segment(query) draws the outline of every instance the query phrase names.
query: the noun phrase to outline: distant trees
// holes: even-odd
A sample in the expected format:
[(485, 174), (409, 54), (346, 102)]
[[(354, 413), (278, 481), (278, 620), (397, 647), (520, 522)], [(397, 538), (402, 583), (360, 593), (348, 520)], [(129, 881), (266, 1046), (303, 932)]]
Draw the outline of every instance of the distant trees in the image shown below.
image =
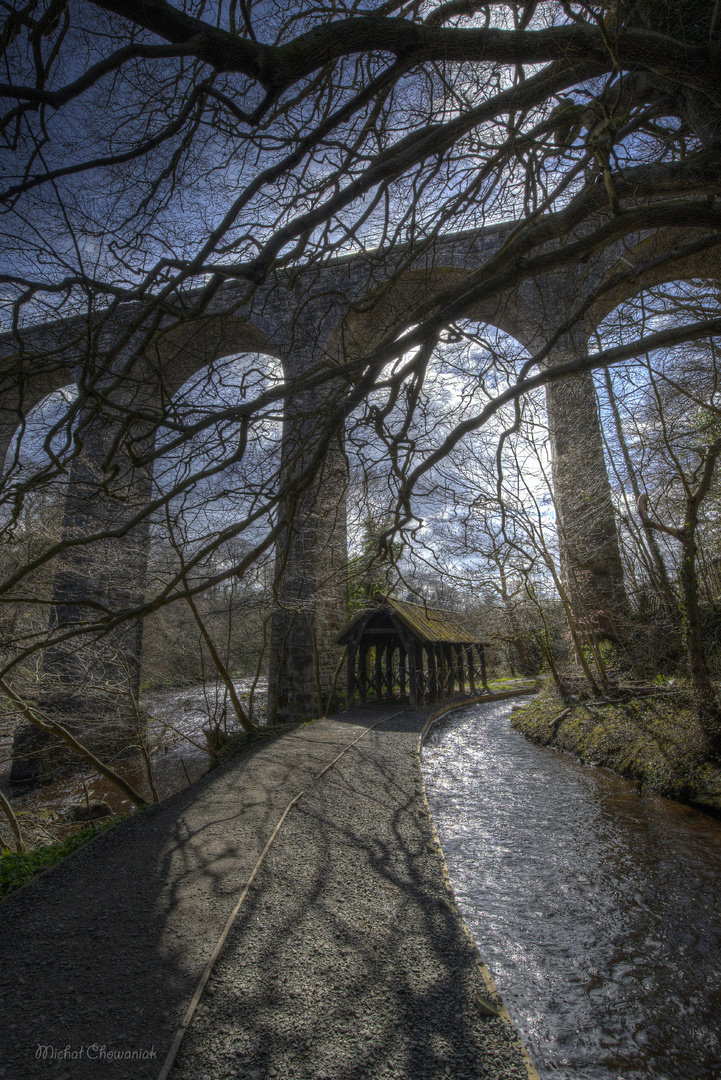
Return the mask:
[[(240, 582), (231, 579), (199, 594), (194, 601), (201, 620), (221, 657), (223, 665), (236, 676), (251, 677), (267, 664), (267, 625), (272, 605), (272, 567), (262, 563)], [(187, 601), (164, 606), (147, 618), (144, 625), (142, 683), (144, 687), (154, 689), (197, 682), (204, 678), (216, 678), (216, 673), (201, 631)], [(151, 548), (148, 574), (151, 581), (171, 576), (177, 567), (172, 551), (159, 539)], [(230, 552), (220, 551), (215, 560), (216, 564), (234, 557)], [(211, 570), (206, 566), (201, 569), (203, 582)], [(194, 580), (189, 578), (188, 585), (192, 588)]]
[[(709, 746), (717, 754), (718, 707), (710, 667), (716, 665), (714, 628), (719, 618), (719, 521), (717, 459), (719, 455), (719, 353), (714, 339), (647, 354), (641, 361), (617, 366), (597, 379), (606, 452), (621, 537), (629, 606), (622, 620), (615, 614), (615, 649), (610, 652), (603, 642), (598, 612), (584, 605), (582, 594), (570, 591), (562, 573), (563, 532), (557, 533), (549, 435), (543, 400), (534, 394), (496, 414), (495, 423), (468, 437), (428, 473), (417, 497), (426, 514), (403, 558), (436, 569), (436, 575), (463, 598), (476, 593), (486, 632), (506, 645), (510, 668), (531, 669), (531, 657), (541, 659), (561, 682), (565, 663), (558, 651), (564, 632), (594, 693), (608, 686), (608, 668), (647, 675), (686, 673)], [(487, 393), (485, 370), (493, 371), (495, 393), (504, 372), (512, 372), (519, 358), (516, 344), (479, 327), (455, 327), (427, 367), (429, 398), (418, 430), (411, 426), (407, 435), (421, 444), (430, 428), (441, 439), (462, 408), (472, 417), (480, 407), (478, 398)], [(696, 284), (642, 294), (637, 303), (617, 310), (599, 332), (617, 341), (637, 332), (639, 321), (652, 327), (683, 318), (689, 304), (711, 303)], [(578, 488), (585, 482), (582, 434), (576, 433)], [(445, 401), (433, 386), (454, 386)], [(414, 573), (401, 565), (400, 578), (411, 581)], [(565, 627), (559, 635), (558, 613), (563, 611)]]
[[(719, 597), (713, 581), (713, 569), (719, 556), (717, 459), (721, 452), (719, 351), (713, 339), (670, 352), (647, 355), (643, 368), (606, 375), (606, 394), (614, 416), (614, 436), (621, 460), (617, 462), (618, 474), (626, 473), (626, 522), (636, 522), (627, 539), (635, 546), (641, 577), (655, 596), (657, 612), (664, 614), (670, 630), (681, 628), (699, 719), (715, 754), (721, 749), (721, 715), (709, 671), (708, 632)], [(669, 294), (666, 290), (639, 298), (637, 316), (649, 321), (678, 318), (681, 311), (704, 303), (703, 289), (697, 286)], [(616, 395), (620, 395), (625, 405), (619, 406)], [(626, 414), (626, 423), (621, 418), (621, 406)]]

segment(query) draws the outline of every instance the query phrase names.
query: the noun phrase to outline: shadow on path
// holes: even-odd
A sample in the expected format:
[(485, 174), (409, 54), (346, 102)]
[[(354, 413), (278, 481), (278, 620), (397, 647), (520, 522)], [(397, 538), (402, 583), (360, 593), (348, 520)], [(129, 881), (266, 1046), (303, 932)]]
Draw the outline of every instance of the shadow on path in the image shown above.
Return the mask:
[[(156, 1078), (210, 953), (257, 858), (288, 801), (305, 788), (309, 792), (289, 815), (239, 916), (178, 1059), (173, 1077), (291, 1077), (335, 1080), (367, 1076), (436, 1077), (453, 1076), (527, 1077), (509, 1030), (500, 1020), (482, 1021), (473, 1008), (473, 991), (480, 988), (474, 952), (449, 901), (423, 798), (417, 738), (431, 709), (406, 712), (371, 732), (312, 788), (310, 782), (353, 738), (384, 716), (375, 706), (301, 727), (227, 764), (192, 786), (109, 831), (1, 904), (0, 1073), (4, 1080)], [(381, 706), (387, 716), (399, 706)]]

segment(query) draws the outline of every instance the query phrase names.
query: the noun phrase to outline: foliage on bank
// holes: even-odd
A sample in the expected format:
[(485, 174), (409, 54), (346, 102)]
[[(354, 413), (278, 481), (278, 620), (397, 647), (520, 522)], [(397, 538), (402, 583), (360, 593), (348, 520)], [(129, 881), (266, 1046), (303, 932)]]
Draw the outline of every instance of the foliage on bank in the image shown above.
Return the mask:
[(702, 732), (689, 699), (681, 692), (634, 697), (618, 701), (599, 699), (560, 698), (548, 687), (541, 695), (512, 715), (512, 725), (533, 742), (571, 753), (584, 762), (602, 765), (637, 782), (641, 791), (692, 803), (721, 816), (721, 769), (701, 756)]
[(86, 843), (99, 833), (113, 827), (122, 818), (116, 817), (110, 821), (77, 831), (62, 841), (33, 849), (24, 853), (14, 853), (6, 849), (0, 849), (0, 900), (51, 866), (63, 859)]

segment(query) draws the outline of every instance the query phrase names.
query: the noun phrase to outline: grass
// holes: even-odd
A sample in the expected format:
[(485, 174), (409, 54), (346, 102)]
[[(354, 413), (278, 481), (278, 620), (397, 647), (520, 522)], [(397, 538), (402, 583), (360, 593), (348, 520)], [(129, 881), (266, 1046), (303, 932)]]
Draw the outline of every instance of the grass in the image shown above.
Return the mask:
[(514, 688), (520, 684), (524, 685), (528, 683), (533, 683), (537, 681), (535, 676), (518, 675), (516, 676), (500, 676), (492, 679), (488, 678), (488, 685), (490, 690), (500, 690), (507, 687)]
[[(537, 698), (512, 715), (511, 724), (532, 741), (572, 753), (582, 761), (602, 765), (635, 781), (642, 792), (657, 794), (698, 805), (716, 814), (721, 814), (721, 769), (704, 759), (701, 750), (703, 735), (686, 695), (662, 695), (658, 697), (632, 697), (620, 702), (597, 700), (560, 699), (548, 686)], [(569, 712), (554, 729), (554, 722), (566, 708)]]
[(26, 853), (12, 853), (5, 847), (0, 854), (0, 900), (42, 872), (85, 844), (97, 834), (114, 826), (123, 818), (117, 817), (109, 821), (91, 828), (86, 828), (76, 832), (62, 841), (34, 849)]

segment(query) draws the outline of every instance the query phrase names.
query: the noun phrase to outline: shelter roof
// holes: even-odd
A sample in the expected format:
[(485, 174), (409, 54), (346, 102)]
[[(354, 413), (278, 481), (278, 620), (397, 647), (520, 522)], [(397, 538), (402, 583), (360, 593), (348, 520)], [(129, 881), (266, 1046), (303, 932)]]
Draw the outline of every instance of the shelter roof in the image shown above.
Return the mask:
[[(422, 644), (441, 643), (480, 644), (478, 633), (466, 621), (463, 616), (456, 612), (423, 604), (417, 604), (376, 593), (373, 599), (373, 604), (356, 615), (337, 638), (338, 644), (344, 644), (352, 635), (352, 631), (360, 626), (361, 622), (374, 622), (373, 616), (386, 612), (389, 616), (393, 616)], [(368, 630), (371, 634), (374, 627), (368, 626)]]

